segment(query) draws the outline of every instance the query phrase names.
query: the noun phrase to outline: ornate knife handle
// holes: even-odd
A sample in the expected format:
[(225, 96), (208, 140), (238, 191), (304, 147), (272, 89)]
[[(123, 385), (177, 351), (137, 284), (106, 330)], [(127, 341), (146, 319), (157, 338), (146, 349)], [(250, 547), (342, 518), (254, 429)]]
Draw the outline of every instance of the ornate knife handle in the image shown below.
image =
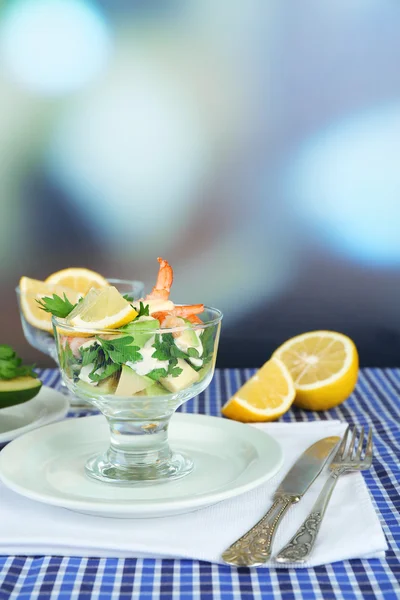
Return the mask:
[(284, 548), (277, 554), (275, 561), (282, 563), (303, 563), (307, 560), (313, 549), (322, 520), (338, 478), (341, 473), (340, 471), (332, 471), (311, 511), (296, 533)]
[(246, 533), (229, 547), (222, 555), (223, 560), (227, 563), (237, 566), (257, 566), (263, 564), (270, 558), (272, 545), (276, 530), (283, 516), (292, 504), (298, 502), (300, 498), (297, 496), (284, 495), (277, 498), (265, 516), (254, 526)]

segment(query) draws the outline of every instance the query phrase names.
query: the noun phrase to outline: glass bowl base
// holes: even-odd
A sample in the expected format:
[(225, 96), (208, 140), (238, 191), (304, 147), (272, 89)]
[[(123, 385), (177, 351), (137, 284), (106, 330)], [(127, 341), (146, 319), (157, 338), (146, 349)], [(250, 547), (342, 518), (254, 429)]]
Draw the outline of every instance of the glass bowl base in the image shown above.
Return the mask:
[(86, 473), (89, 477), (101, 482), (118, 484), (123, 485), (131, 485), (136, 483), (145, 484), (152, 484), (165, 482), (182, 478), (192, 472), (194, 467), (192, 459), (183, 453), (175, 453), (175, 451), (169, 459), (158, 464), (146, 464), (118, 465), (110, 461), (107, 453), (90, 458), (86, 463), (85, 468)]

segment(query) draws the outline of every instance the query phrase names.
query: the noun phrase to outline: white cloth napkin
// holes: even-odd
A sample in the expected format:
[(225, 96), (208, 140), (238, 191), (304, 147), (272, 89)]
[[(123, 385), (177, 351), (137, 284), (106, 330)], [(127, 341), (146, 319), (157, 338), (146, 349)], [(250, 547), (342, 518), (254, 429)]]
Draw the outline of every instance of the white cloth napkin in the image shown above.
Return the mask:
[[(104, 557), (167, 557), (188, 558), (221, 563), (221, 553), (260, 519), (271, 505), (273, 493), (283, 477), (295, 461), (306, 448), (322, 437), (343, 434), (346, 425), (337, 421), (321, 421), (308, 423), (278, 423), (256, 425), (278, 440), (284, 451), (284, 466), (275, 477), (255, 490), (196, 512), (164, 518), (126, 520), (88, 516), (26, 499), (0, 484), (0, 555), (48, 555)], [(360, 473), (353, 473), (340, 477), (323, 522), (314, 551), (305, 567), (314, 566), (352, 558), (382, 557), (387, 547), (385, 537), (374, 509), (365, 483)], [(296, 531), (310, 510), (328, 475), (326, 469), (307, 492), (301, 501), (289, 510), (278, 529), (273, 546), (273, 554), (277, 553)], [(265, 566), (285, 567), (297, 565), (280, 565), (272, 561)]]

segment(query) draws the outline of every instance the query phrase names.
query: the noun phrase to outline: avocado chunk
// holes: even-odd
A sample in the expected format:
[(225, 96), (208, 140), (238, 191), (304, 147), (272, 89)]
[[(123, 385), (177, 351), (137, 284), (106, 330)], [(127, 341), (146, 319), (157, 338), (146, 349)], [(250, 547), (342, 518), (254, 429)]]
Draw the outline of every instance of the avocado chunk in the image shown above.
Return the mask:
[(133, 321), (127, 325), (122, 329), (123, 332), (130, 335), (134, 338), (133, 345), (137, 345), (141, 348), (150, 340), (154, 333), (160, 326), (160, 322), (152, 317), (143, 316)]
[[(198, 357), (192, 357), (189, 359), (192, 364), (197, 367), (201, 367), (203, 365), (203, 361), (200, 357), (202, 356), (203, 350), (202, 344), (196, 331), (190, 328), (188, 328), (182, 332), (182, 334), (175, 338), (175, 344), (183, 353), (188, 353), (189, 348), (194, 348), (198, 353)], [(188, 324), (190, 322), (184, 321)]]
[(76, 384), (77, 388), (87, 396), (94, 396), (111, 395), (115, 392), (118, 382), (118, 378), (115, 374), (111, 376), (96, 384), (94, 383), (89, 383), (84, 380), (79, 380)]
[[(186, 329), (182, 334), (175, 338), (175, 343), (183, 352), (187, 352), (187, 349), (191, 347), (198, 349), (201, 344), (199, 339), (196, 333), (193, 329)], [(199, 353), (200, 355), (200, 350)]]
[(182, 372), (176, 377), (169, 375), (165, 378), (161, 378), (159, 381), (169, 392), (175, 393), (181, 391), (186, 388), (190, 386), (199, 380), (199, 376), (197, 372), (189, 365), (182, 359), (178, 359), (177, 365), (176, 366), (182, 369)]
[(5, 380), (0, 380), (0, 409), (23, 403), (35, 397), (40, 391), (42, 384), (40, 379), (27, 375)]
[(154, 381), (150, 378), (143, 376), (138, 375), (135, 371), (126, 365), (122, 365), (122, 369), (120, 378), (115, 392), (115, 396), (130, 397), (154, 384)]
[(159, 396), (166, 395), (167, 391), (161, 387), (158, 383), (154, 382), (153, 385), (149, 386), (145, 391), (147, 396)]

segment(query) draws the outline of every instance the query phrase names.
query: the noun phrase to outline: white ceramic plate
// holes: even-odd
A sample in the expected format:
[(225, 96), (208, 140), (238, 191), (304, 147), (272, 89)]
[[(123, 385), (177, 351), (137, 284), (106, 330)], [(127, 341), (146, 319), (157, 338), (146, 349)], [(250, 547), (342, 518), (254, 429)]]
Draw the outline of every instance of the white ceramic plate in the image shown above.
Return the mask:
[(70, 408), (67, 398), (60, 393), (49, 387), (42, 386), (37, 396), (27, 402), (6, 408), (0, 410), (0, 443), (6, 443), (25, 433), (42, 426), (64, 418)]
[(151, 485), (136, 484), (126, 487), (93, 481), (85, 475), (84, 465), (87, 458), (108, 448), (109, 432), (105, 418), (100, 415), (68, 420), (33, 431), (15, 440), (0, 453), (0, 478), (12, 490), (34, 500), (93, 515), (121, 518), (138, 518), (167, 516), (196, 510), (243, 493), (254, 488), (272, 477), (282, 465), (283, 457), (279, 444), (267, 434), (247, 425), (215, 417), (177, 413), (173, 416), (170, 426), (170, 443), (173, 448), (185, 451), (193, 458), (195, 465), (194, 471), (182, 479)]

